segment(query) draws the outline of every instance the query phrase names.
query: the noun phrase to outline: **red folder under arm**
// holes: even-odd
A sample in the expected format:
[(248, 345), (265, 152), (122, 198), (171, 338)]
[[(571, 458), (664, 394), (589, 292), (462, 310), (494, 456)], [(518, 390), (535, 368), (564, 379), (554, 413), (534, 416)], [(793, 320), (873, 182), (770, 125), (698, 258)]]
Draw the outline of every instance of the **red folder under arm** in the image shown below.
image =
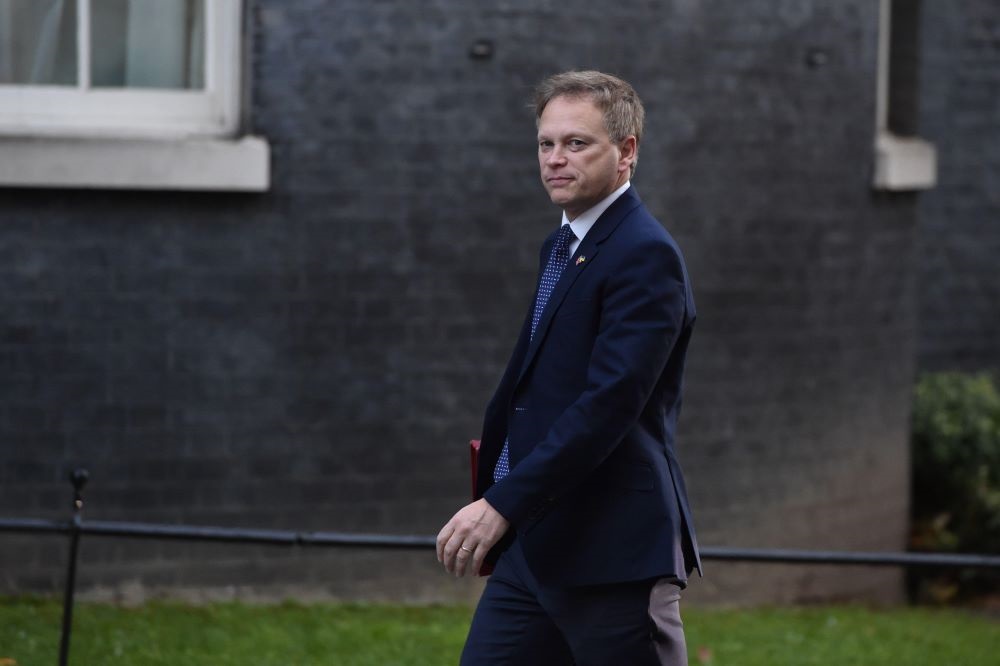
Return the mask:
[(470, 440), (471, 479), (472, 499), (476, 500), (478, 496), (477, 480), (478, 460), (481, 441), (479, 440)]

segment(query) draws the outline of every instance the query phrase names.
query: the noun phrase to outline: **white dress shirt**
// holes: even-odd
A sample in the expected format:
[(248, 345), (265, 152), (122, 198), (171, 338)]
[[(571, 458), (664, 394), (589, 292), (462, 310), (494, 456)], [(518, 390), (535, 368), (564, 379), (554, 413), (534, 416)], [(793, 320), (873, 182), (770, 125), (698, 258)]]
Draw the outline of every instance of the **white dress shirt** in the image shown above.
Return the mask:
[(574, 255), (582, 240), (605, 210), (630, 187), (630, 181), (626, 181), (626, 183), (572, 221), (569, 221), (564, 211), (563, 213), (561, 225), (569, 224), (577, 239), (570, 244), (569, 251), (570, 258)]

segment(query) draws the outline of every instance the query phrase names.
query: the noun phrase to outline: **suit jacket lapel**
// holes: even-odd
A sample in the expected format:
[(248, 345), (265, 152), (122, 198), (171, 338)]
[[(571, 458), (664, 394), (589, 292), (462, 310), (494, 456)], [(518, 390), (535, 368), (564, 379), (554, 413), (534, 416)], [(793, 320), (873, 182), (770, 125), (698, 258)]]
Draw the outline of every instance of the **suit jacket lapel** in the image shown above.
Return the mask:
[(524, 373), (530, 365), (545, 336), (552, 319), (576, 280), (585, 269), (591, 265), (599, 250), (599, 246), (613, 232), (628, 213), (642, 203), (631, 186), (603, 213), (581, 242), (553, 290), (543, 312), (522, 364), (518, 380), (522, 378)]

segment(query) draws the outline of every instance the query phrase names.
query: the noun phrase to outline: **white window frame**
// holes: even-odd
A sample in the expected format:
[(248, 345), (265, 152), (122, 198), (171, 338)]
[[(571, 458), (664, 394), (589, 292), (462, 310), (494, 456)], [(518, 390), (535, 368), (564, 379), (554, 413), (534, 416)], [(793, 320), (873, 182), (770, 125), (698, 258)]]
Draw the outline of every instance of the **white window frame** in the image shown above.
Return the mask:
[(891, 15), (891, 0), (879, 0), (877, 83), (874, 153), (875, 160), (872, 186), (877, 190), (890, 191), (914, 191), (934, 188), (937, 181), (937, 156), (934, 144), (919, 137), (899, 136), (891, 131), (888, 124), (889, 110)]
[(201, 90), (172, 90), (129, 88), (91, 88), (90, 83), (90, 0), (77, 0), (77, 67), (78, 81), (76, 86), (37, 85), (0, 85), (0, 135), (64, 136), (175, 137), (232, 135), (237, 129), (239, 116), (241, 0), (205, 0), (205, 88)]
[(0, 186), (263, 191), (270, 185), (269, 146), (261, 137), (238, 136), (241, 121), (243, 46), (243, 0), (206, 0), (204, 89), (194, 90), (173, 90), (133, 88), (94, 88), (89, 85), (89, 0), (76, 0), (78, 15), (78, 80), (76, 86), (36, 85), (0, 85)]

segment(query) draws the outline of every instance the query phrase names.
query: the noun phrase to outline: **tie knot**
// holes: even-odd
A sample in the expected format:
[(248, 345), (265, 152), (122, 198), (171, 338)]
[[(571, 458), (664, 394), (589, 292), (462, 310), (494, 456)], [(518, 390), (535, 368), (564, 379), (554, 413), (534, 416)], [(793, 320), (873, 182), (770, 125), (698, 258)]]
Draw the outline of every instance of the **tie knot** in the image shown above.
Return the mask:
[(569, 224), (565, 224), (561, 226), (555, 241), (557, 245), (566, 248), (568, 248), (572, 241), (576, 240), (576, 236)]

